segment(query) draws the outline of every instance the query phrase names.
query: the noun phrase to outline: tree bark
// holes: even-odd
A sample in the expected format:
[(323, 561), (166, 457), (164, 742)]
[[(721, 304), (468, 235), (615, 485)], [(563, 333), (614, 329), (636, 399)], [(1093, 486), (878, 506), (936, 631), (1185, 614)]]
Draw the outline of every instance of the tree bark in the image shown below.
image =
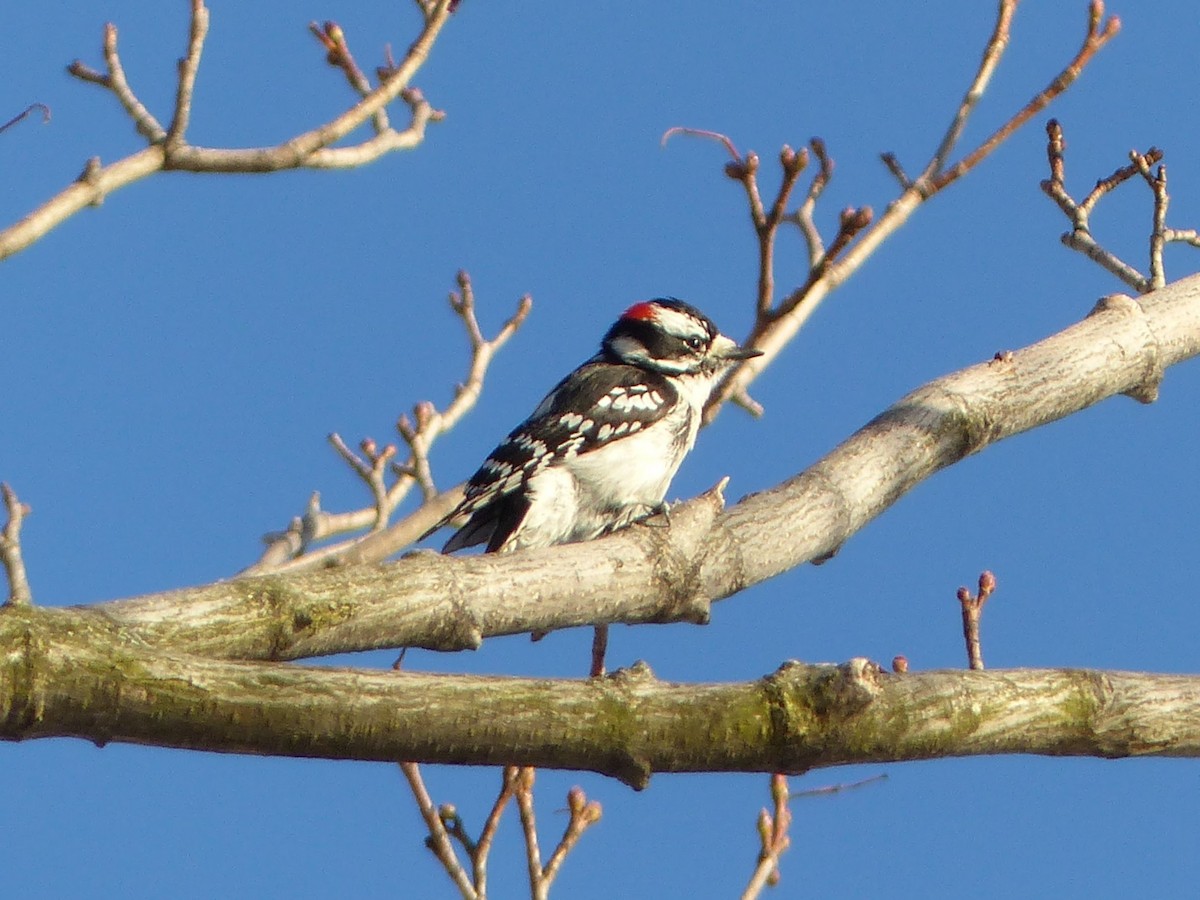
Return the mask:
[(66, 736), (210, 751), (321, 758), (493, 765), (515, 764), (594, 771), (643, 789), (654, 772), (797, 772), (837, 765), (1007, 753), (1103, 756), (1200, 756), (1200, 677), (1070, 670), (944, 671), (896, 675), (860, 658), (840, 666), (790, 663), (756, 682), (733, 684), (674, 684), (659, 682), (643, 663), (601, 679), (557, 680), (324, 669), (163, 654), (82, 632), (49, 638), (38, 632), (28, 608), (10, 608), (0, 619), (0, 642), (25, 651), (7, 654), (0, 672), (0, 737), (10, 740)]

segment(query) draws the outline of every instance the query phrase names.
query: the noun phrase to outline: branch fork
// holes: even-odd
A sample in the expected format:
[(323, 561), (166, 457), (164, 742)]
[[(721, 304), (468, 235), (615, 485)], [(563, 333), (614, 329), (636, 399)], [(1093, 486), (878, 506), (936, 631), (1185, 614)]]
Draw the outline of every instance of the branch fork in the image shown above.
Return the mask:
[[(390, 152), (411, 149), (423, 142), (427, 124), (443, 118), (411, 84), (451, 13), (451, 0), (420, 3), (425, 27), (399, 64), (389, 57), (385, 77), (373, 88), (353, 60), (341, 29), (333, 22), (312, 30), (326, 49), (326, 59), (344, 72), (361, 99), (351, 108), (330, 121), (276, 146), (241, 149), (206, 148), (187, 143), (186, 136), (203, 46), (209, 28), (209, 12), (202, 0), (192, 0), (188, 41), (184, 56), (179, 60), (172, 121), (165, 128), (136, 95), (126, 77), (118, 48), (118, 30), (114, 24), (106, 24), (102, 42), (104, 72), (77, 60), (67, 67), (68, 73), (79, 80), (102, 87), (114, 95), (148, 146), (132, 155), (106, 165), (90, 162), (82, 177), (9, 228), (0, 230), (0, 261), (21, 251), (81, 209), (99, 204), (110, 193), (159, 171), (177, 170), (205, 173), (265, 173), (298, 168), (344, 168), (364, 165)], [(411, 108), (411, 121), (404, 130), (390, 128), (385, 108), (399, 97)], [(370, 119), (376, 134), (357, 145), (333, 146)]]

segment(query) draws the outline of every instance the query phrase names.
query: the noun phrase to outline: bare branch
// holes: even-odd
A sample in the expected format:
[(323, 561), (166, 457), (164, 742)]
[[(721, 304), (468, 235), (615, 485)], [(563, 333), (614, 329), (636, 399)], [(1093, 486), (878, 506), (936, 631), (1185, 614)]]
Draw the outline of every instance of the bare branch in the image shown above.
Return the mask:
[(519, 769), (516, 777), (514, 793), (519, 813), (526, 850), (527, 869), (530, 885), (530, 896), (536, 900), (544, 900), (546, 894), (542, 887), (542, 868), (538, 840), (532, 790), (535, 779), (536, 771), (535, 767), (526, 766)]
[(885, 774), (879, 774), (854, 782), (837, 784), (807, 789), (791, 795), (790, 799), (796, 799), (829, 796), (858, 789), (885, 781), (889, 777)]
[(7, 606), (28, 606), (32, 604), (32, 595), (21, 551), (20, 536), (24, 518), (33, 512), (31, 507), (21, 502), (9, 484), (0, 483), (0, 496), (3, 500), (8, 518), (0, 535), (0, 559), (6, 570), (9, 587)]
[(475, 885), (481, 895), (486, 895), (487, 885), (487, 865), (490, 852), (499, 823), (500, 818), (505, 808), (514, 795), (520, 772), (518, 767), (510, 765), (503, 767), (501, 789), (482, 829), (472, 855)]
[(787, 777), (781, 774), (771, 776), (771, 794), (774, 806), (774, 816), (765, 808), (761, 810), (757, 824), (761, 847), (757, 865), (747, 886), (741, 896), (743, 900), (751, 900), (760, 896), (764, 887), (774, 887), (780, 882), (779, 865), (780, 856), (790, 847), (789, 829), (792, 817), (788, 807), (789, 793)]
[[(999, 441), (1123, 393), (1145, 402), (1153, 398), (1166, 368), (1200, 353), (1200, 277), (1192, 277), (1141, 298), (1108, 297), (1084, 321), (1038, 343), (935, 380), (898, 401), (806, 471), (775, 488), (752, 495), (724, 511), (718, 493), (672, 508), (670, 523), (628, 528), (601, 540), (513, 554), (446, 558), (436, 554), (415, 554), (392, 565), (240, 581), (105, 604), (94, 616), (151, 646), (166, 640), (177, 649), (250, 658), (291, 658), (385, 647), (422, 646), (446, 650), (477, 645), (485, 636), (620, 622), (707, 621), (710, 603), (808, 561), (826, 557), (926, 477)], [(687, 585), (687, 591), (667, 591), (664, 585)], [(754, 546), (753, 555), (735, 551)]]
[(419, 810), (429, 832), (427, 845), (441, 864), (465, 900), (476, 900), (478, 894), (458, 859), (450, 840), (439, 809), (435, 807), (423, 781), (418, 764), (410, 762), (401, 762), (399, 766), (409, 785)]
[[(350, 51), (344, 32), (339, 24), (328, 20), (320, 27), (314, 22), (309, 25), (310, 30), (327, 50), (326, 60), (331, 66), (342, 70), (350, 86), (362, 97), (368, 96), (372, 90), (372, 86)], [(373, 126), (377, 133), (383, 133), (391, 129), (386, 109), (380, 109), (373, 118)], [(395, 65), (390, 56), (389, 47), (387, 65), (379, 70), (380, 80), (385, 80), (395, 69)]]
[[(756, 180), (757, 157), (751, 154), (741, 157), (731, 139), (720, 134), (692, 129), (673, 129), (667, 134), (686, 133), (717, 138), (735, 159), (725, 167), (726, 173), (742, 183), (746, 191), (750, 214), (759, 238), (759, 273), (755, 323), (744, 343), (764, 352), (732, 370), (707, 403), (704, 422), (711, 422), (730, 399), (753, 411), (760, 409), (748, 396), (748, 385), (773, 361), (829, 293), (850, 277), (887, 237), (897, 230), (923, 202), (973, 169), (1030, 118), (1044, 108), (1073, 83), (1097, 52), (1120, 31), (1117, 18), (1104, 19), (1103, 3), (1091, 0), (1087, 35), (1079, 51), (1055, 79), (973, 151), (951, 166), (946, 165), (962, 134), (966, 124), (993, 75), (1009, 41), (1016, 0), (1002, 0), (995, 24), (982, 54), (980, 65), (933, 156), (918, 177), (911, 180), (893, 153), (881, 156), (903, 191), (874, 222), (867, 206), (843, 214), (839, 231), (827, 250), (813, 219), (813, 207), (832, 170), (821, 144), (814, 140), (812, 147), (822, 164), (821, 173), (814, 180), (808, 196), (798, 211), (781, 217), (798, 225), (809, 249), (809, 274), (806, 281), (773, 307), (765, 298), (773, 288), (774, 233), (760, 197)], [(785, 164), (785, 186), (790, 188)]]
[(191, 21), (188, 46), (186, 54), (178, 63), (178, 81), (173, 119), (165, 139), (168, 147), (181, 145), (189, 123), (196, 76), (209, 22), (209, 13), (202, 0), (191, 0)]
[[(109, 165), (90, 165), (86, 178), (82, 178), (0, 233), (0, 261), (25, 249), (63, 221), (90, 205), (98, 205), (108, 194), (159, 171), (176, 170), (204, 173), (266, 173), (298, 168), (344, 168), (362, 166), (387, 153), (412, 148), (423, 142), (427, 123), (443, 118), (409, 83), (425, 61), (450, 12), (451, 0), (442, 0), (427, 7), (423, 31), (385, 81), (336, 119), (275, 146), (240, 149), (205, 148), (187, 144), (184, 137), (208, 16), (201, 0), (193, 0), (193, 15), (188, 50), (180, 65), (175, 109), (169, 133), (134, 95), (125, 79), (117, 50), (115, 25), (106, 25), (104, 45), (107, 72), (102, 74), (76, 60), (67, 70), (77, 78), (105, 87), (115, 95), (150, 146)], [(333, 146), (398, 98), (410, 105), (412, 119), (405, 130), (384, 129), (360, 144), (341, 147)]]
[(984, 664), (982, 654), (980, 634), (980, 625), (982, 613), (985, 604), (996, 588), (996, 578), (992, 572), (984, 571), (979, 577), (977, 593), (973, 595), (965, 586), (958, 589), (956, 597), (961, 604), (963, 633), (969, 662), (969, 668), (973, 670), (984, 670)]
[[(728, 684), (682, 684), (658, 681), (644, 666), (589, 680), (466, 676), (223, 661), (159, 653), (117, 636), (47, 628), (51, 608), (9, 607), (0, 619), (0, 644), (6, 648), (0, 705), (12, 713), (0, 719), (0, 740), (71, 736), (92, 740), (293, 757), (495, 765), (515, 760), (545, 768), (594, 771), (643, 789), (654, 772), (793, 772), (849, 764), (1020, 753), (1066, 756), (1200, 758), (1200, 676), (1048, 669), (926, 672), (893, 676), (864, 658), (837, 665), (786, 664), (761, 680)], [(426, 793), (410, 780), (431, 833), (446, 826)], [(525, 819), (529, 840), (535, 840), (530, 804)], [(517, 785), (517, 804), (532, 803)]]
[(102, 74), (87, 66), (79, 60), (75, 60), (68, 68), (68, 73), (83, 81), (98, 85), (112, 92), (133, 121), (138, 132), (153, 144), (166, 140), (167, 132), (136, 96), (127, 82), (117, 47), (118, 30), (112, 22), (105, 25), (102, 47), (107, 73)]
[(396, 445), (389, 444), (380, 450), (371, 438), (364, 438), (360, 443), (360, 448), (365, 456), (365, 461), (349, 449), (338, 434), (334, 433), (328, 437), (335, 449), (368, 486), (375, 500), (375, 518), (370, 530), (375, 533), (385, 527), (391, 511), (388, 495), (388, 488), (384, 480), (390, 461), (397, 451)]
[[(1166, 168), (1162, 164), (1154, 168), (1163, 158), (1163, 152), (1153, 146), (1144, 154), (1134, 151), (1129, 154), (1130, 164), (1118, 169), (1106, 178), (1100, 179), (1082, 201), (1076, 202), (1066, 189), (1063, 129), (1058, 121), (1052, 119), (1047, 124), (1047, 152), (1051, 177), (1040, 184), (1043, 192), (1052, 199), (1072, 224), (1072, 230), (1062, 235), (1061, 241), (1067, 246), (1084, 254), (1140, 293), (1159, 289), (1167, 284), (1162, 254), (1165, 244), (1173, 240), (1181, 240), (1200, 247), (1200, 243), (1189, 238), (1195, 231), (1176, 231), (1167, 227), (1165, 221), (1169, 203)], [(1151, 230), (1149, 242), (1149, 275), (1145, 275), (1099, 244), (1090, 231), (1090, 216), (1099, 201), (1112, 191), (1138, 175), (1150, 188), (1154, 198)]]
[(815, 205), (832, 177), (833, 171), (833, 161), (828, 155), (824, 141), (818, 137), (813, 137), (809, 143), (819, 163), (819, 170), (810, 183), (805, 199), (797, 210), (788, 218), (798, 226), (804, 236), (808, 251), (808, 260), (810, 268), (815, 268), (826, 255), (823, 241), (814, 220)]
[(742, 163), (742, 156), (728, 136), (715, 131), (679, 126), (675, 126), (665, 131), (660, 140), (660, 146), (664, 148), (670, 139), (677, 135), (683, 135), (710, 139), (722, 143), (731, 157), (734, 163)]
[(601, 804), (595, 801), (589, 801), (581, 788), (573, 786), (568, 793), (567, 802), (570, 817), (563, 835), (543, 870), (542, 879), (547, 891), (556, 877), (567, 855), (576, 845), (586, 829), (600, 820), (602, 813)]
[[(475, 296), (469, 275), (461, 270), (456, 277), (459, 290), (450, 294), (449, 305), (464, 326), (471, 352), (466, 380), (456, 387), (454, 397), (443, 412), (426, 400), (415, 405), (412, 419), (402, 415), (396, 427), (411, 451), (403, 464), (392, 464), (390, 470), (396, 477), (391, 485), (385, 485), (383, 467), (391, 458), (363, 462), (348, 451), (338, 450), (370, 488), (375, 502), (372, 507), (341, 513), (329, 513), (311, 507), (304, 520), (307, 527), (302, 533), (294, 527), (267, 536), (263, 557), (241, 574), (305, 570), (337, 563), (380, 562), (414, 541), (458, 504), (462, 496), (460, 485), (438, 494), (429, 464), (430, 448), (439, 437), (454, 427), (476, 404), (482, 392), (484, 379), (495, 355), (518, 330), (532, 310), (532, 299), (527, 295), (520, 299), (516, 310), (491, 339), (485, 338), (476, 316)], [(425, 505), (407, 517), (387, 527), (388, 521), (414, 485), (421, 486)], [(369, 533), (310, 552), (312, 542), (369, 528)]]
[[(993, 32), (984, 50), (979, 68), (937, 149), (919, 177), (919, 181), (928, 181), (944, 169), (951, 153), (957, 144), (971, 114), (984, 93), (1008, 45), (1013, 17), (1017, 6), (1017, 0), (1001, 0)], [(898, 171), (898, 162), (892, 157), (893, 164), (888, 166), (895, 176)]]
[[(1098, 51), (1120, 32), (1120, 19), (1113, 16), (1104, 21), (1104, 5), (1102, 0), (1091, 0), (1088, 19), (1088, 30), (1083, 43), (1076, 55), (1048, 85), (973, 151), (949, 168), (928, 168), (917, 181), (917, 186), (931, 196), (967, 173), (988, 156), (1024, 124), (1047, 107), (1056, 98), (1071, 86)], [(1005, 0), (1001, 4), (997, 30), (985, 53), (977, 78), (980, 92), (984, 88), (1008, 40), (1008, 29), (1012, 13), (1017, 0)], [(961, 110), (962, 125), (974, 104), (970, 90)], [(951, 128), (955, 142), (962, 130), (957, 117)], [(930, 164), (938, 162), (938, 154)]]

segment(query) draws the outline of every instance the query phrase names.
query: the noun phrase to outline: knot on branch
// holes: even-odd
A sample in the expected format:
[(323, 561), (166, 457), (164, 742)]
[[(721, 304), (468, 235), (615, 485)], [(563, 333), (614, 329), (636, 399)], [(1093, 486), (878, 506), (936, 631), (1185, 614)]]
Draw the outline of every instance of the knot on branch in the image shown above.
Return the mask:
[(1139, 317), (1146, 326), (1146, 338), (1142, 353), (1145, 364), (1143, 376), (1137, 385), (1123, 393), (1141, 403), (1147, 404), (1155, 402), (1159, 395), (1159, 388), (1165, 372), (1157, 337), (1146, 323), (1144, 307), (1135, 299), (1125, 294), (1111, 294), (1100, 299), (1088, 315), (1089, 318), (1107, 314)]
[(483, 644), (482, 623), (468, 604), (459, 599), (454, 599), (452, 613), (444, 621), (443, 626), (431, 634), (432, 642), (437, 646), (425, 648), (447, 651), (476, 650)]
[[(725, 506), (723, 491), (729, 480), (724, 477), (718, 484), (701, 496), (656, 518), (647, 524), (655, 580), (664, 599), (661, 616), (651, 621), (667, 623), (682, 621), (706, 625), (710, 619), (711, 598), (704, 589), (702, 575), (711, 529)], [(658, 527), (660, 520), (665, 527)]]
[(643, 660), (637, 660), (632, 665), (617, 670), (606, 676), (606, 680), (616, 685), (625, 687), (632, 686), (642, 686), (657, 683), (657, 678), (649, 664)]
[(865, 658), (854, 658), (840, 665), (824, 664), (808, 664), (790, 660), (764, 680), (765, 685), (778, 692), (785, 703), (796, 713), (818, 720), (842, 719), (853, 715), (870, 705), (881, 691), (881, 679), (883, 671), (879, 664)]
[[(624, 709), (636, 709), (640, 697), (659, 683), (646, 661), (638, 660), (632, 665), (602, 677), (592, 679), (590, 683), (611, 699), (618, 698), (615, 705)], [(644, 749), (644, 735), (636, 729), (613, 743), (612, 769), (609, 773), (635, 790), (642, 790), (648, 786), (654, 767)]]

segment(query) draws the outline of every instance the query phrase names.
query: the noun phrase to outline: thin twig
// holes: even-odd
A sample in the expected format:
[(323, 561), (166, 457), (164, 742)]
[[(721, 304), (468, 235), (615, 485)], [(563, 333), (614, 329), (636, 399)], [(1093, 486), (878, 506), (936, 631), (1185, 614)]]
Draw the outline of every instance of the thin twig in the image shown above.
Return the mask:
[(535, 769), (531, 767), (521, 767), (518, 772), (514, 788), (514, 794), (517, 804), (525, 842), (527, 866), (531, 897), (535, 900), (545, 900), (546, 893), (542, 885), (542, 867), (536, 827), (536, 819), (532, 791), (535, 779)]
[[(922, 182), (927, 182), (943, 171), (949, 158), (960, 138), (971, 114), (982, 97), (1008, 45), (1013, 17), (1019, 0), (1001, 0), (993, 32), (986, 46), (977, 72), (937, 149), (918, 178)], [(889, 169), (896, 175), (899, 165), (893, 156)]]
[(865, 206), (860, 208), (851, 207), (843, 210), (839, 217), (839, 228), (833, 240), (811, 267), (808, 278), (803, 284), (782, 300), (772, 318), (784, 317), (792, 312), (805, 301), (814, 287), (850, 245), (854, 238), (870, 225), (874, 215), (871, 207)]
[(0, 534), (0, 558), (6, 570), (9, 587), (9, 594), (6, 604), (14, 606), (32, 605), (32, 594), (21, 551), (20, 535), (25, 517), (31, 514), (32, 510), (30, 506), (21, 502), (11, 487), (5, 483), (0, 483), (0, 491), (7, 514), (7, 520)]
[(518, 777), (520, 771), (518, 767), (509, 765), (503, 769), (501, 789), (481, 831), (472, 856), (475, 887), (481, 897), (485, 897), (487, 888), (487, 867), (488, 859), (502, 813), (514, 795)]
[(810, 146), (819, 164), (819, 169), (811, 181), (805, 199), (794, 213), (788, 218), (799, 227), (807, 243), (809, 268), (814, 269), (825, 255), (825, 247), (814, 219), (815, 205), (833, 176), (834, 162), (829, 156), (824, 141), (818, 137), (810, 139)]
[[(1165, 223), (1169, 203), (1166, 168), (1160, 164), (1156, 172), (1154, 166), (1163, 159), (1163, 151), (1152, 147), (1144, 153), (1130, 151), (1130, 164), (1119, 168), (1106, 178), (1100, 179), (1082, 201), (1076, 202), (1065, 186), (1065, 143), (1061, 123), (1052, 119), (1047, 124), (1047, 153), (1051, 177), (1041, 182), (1042, 191), (1054, 201), (1071, 223), (1071, 231), (1063, 234), (1061, 239), (1066, 246), (1084, 254), (1120, 279), (1124, 283), (1142, 294), (1163, 287), (1166, 282), (1163, 254), (1164, 245), (1173, 240), (1184, 240), (1200, 247), (1200, 242), (1190, 241), (1187, 236), (1192, 232), (1178, 232), (1168, 228)], [(1099, 244), (1091, 233), (1090, 216), (1101, 199), (1139, 174), (1152, 191), (1154, 202), (1149, 248), (1149, 275), (1145, 275)]]
[(547, 892), (550, 888), (568, 854), (576, 845), (586, 829), (600, 820), (602, 815), (602, 805), (595, 801), (588, 801), (582, 789), (574, 786), (568, 793), (568, 809), (570, 818), (563, 835), (544, 868), (542, 874), (542, 881)]
[(760, 811), (757, 823), (757, 828), (761, 844), (757, 865), (746, 888), (741, 895), (742, 900), (752, 900), (760, 895), (764, 887), (778, 885), (780, 878), (778, 867), (780, 856), (791, 846), (788, 831), (792, 817), (788, 807), (789, 789), (786, 776), (778, 774), (771, 776), (771, 795), (774, 807), (774, 816), (765, 808)]
[[(1042, 111), (1056, 98), (1071, 86), (1098, 51), (1120, 32), (1121, 25), (1120, 18), (1113, 16), (1104, 21), (1104, 5), (1102, 0), (1091, 0), (1088, 17), (1088, 29), (1081, 47), (1075, 56), (1049, 84), (974, 150), (952, 166), (931, 171), (927, 168), (928, 177), (917, 178), (917, 185), (930, 196), (969, 172), (1030, 119)], [(981, 86), (985, 85), (1008, 40), (1007, 26), (1003, 33), (997, 29), (985, 53), (977, 79), (984, 77)], [(998, 24), (1004, 20), (1006, 7), (1015, 5), (1015, 0), (1002, 1)], [(995, 58), (988, 69), (990, 56)]]
[(388, 500), (388, 486), (384, 483), (389, 463), (397, 451), (396, 445), (389, 444), (380, 450), (372, 438), (364, 438), (360, 443), (360, 448), (366, 458), (361, 458), (348, 448), (338, 433), (331, 433), (328, 438), (336, 450), (368, 486), (375, 501), (375, 519), (370, 528), (372, 532), (378, 531), (385, 527), (391, 512)]
[(75, 60), (67, 69), (68, 73), (81, 80), (98, 85), (112, 92), (134, 123), (137, 131), (151, 143), (159, 143), (165, 140), (167, 132), (133, 92), (126, 79), (117, 46), (118, 31), (114, 23), (107, 23), (104, 30), (102, 47), (107, 73), (102, 74), (87, 66), (79, 60)]
[[(428, 400), (414, 405), (414, 421), (409, 419), (407, 415), (401, 415), (396, 425), (398, 431), (410, 448), (410, 457), (407, 463), (394, 465), (394, 471), (402, 478), (407, 478), (420, 486), (426, 501), (433, 499), (438, 493), (433, 477), (429, 457), (429, 446), (432, 440), (430, 432), (436, 409)], [(405, 486), (404, 493), (408, 492)]]
[(8, 121), (0, 125), (0, 134), (29, 116), (35, 110), (40, 110), (43, 115), (43, 124), (49, 123), (51, 116), (50, 108), (44, 104), (39, 102), (31, 104), (20, 113)]
[[(373, 89), (365, 74), (358, 65), (350, 50), (343, 30), (337, 22), (327, 21), (320, 27), (314, 22), (309, 25), (310, 31), (327, 50), (326, 60), (332, 66), (342, 71), (351, 87), (362, 97), (368, 96)], [(391, 129), (386, 109), (380, 109), (373, 118), (373, 127), (377, 133), (382, 133)], [(396, 67), (391, 57), (389, 48), (387, 65), (379, 70), (381, 80), (390, 76)]]
[[(850, 783), (843, 783), (808, 789), (791, 795), (791, 799), (798, 799), (828, 796), (859, 789), (874, 784), (886, 781), (888, 776), (885, 772), (859, 781)], [(893, 669), (897, 671), (906, 670), (906, 661), (901, 670)], [(895, 659), (903, 659), (902, 656)]]
[(547, 900), (551, 886), (568, 854), (576, 845), (586, 829), (600, 820), (602, 813), (601, 805), (594, 801), (589, 802), (581, 788), (575, 787), (569, 791), (567, 799), (570, 818), (562, 836), (544, 867), (541, 863), (534, 806), (533, 792), (536, 770), (531, 767), (523, 767), (516, 770), (510, 781), (506, 771), (506, 790), (510, 783), (517, 803), (524, 836), (531, 897), (535, 900)]
[(911, 178), (907, 174), (895, 154), (891, 152), (884, 152), (879, 155), (881, 160), (898, 182), (902, 191), (907, 191), (911, 189), (913, 185)]
[[(307, 569), (342, 561), (366, 562), (383, 560), (413, 542), (461, 500), (461, 485), (442, 492), (436, 490), (428, 458), (434, 441), (457, 425), (477, 403), (483, 389), (484, 379), (495, 355), (519, 329), (532, 310), (532, 299), (527, 295), (521, 298), (514, 313), (490, 339), (485, 337), (477, 319), (475, 295), (469, 275), (461, 270), (456, 277), (458, 290), (449, 295), (449, 305), (462, 324), (468, 339), (471, 356), (465, 381), (456, 386), (453, 399), (442, 412), (426, 400), (415, 405), (412, 419), (402, 415), (396, 427), (411, 451), (407, 461), (390, 465), (396, 480), (384, 489), (381, 472), (378, 484), (372, 468), (338, 450), (352, 467), (370, 485), (375, 502), (371, 507), (340, 513), (310, 510), (303, 541), (296, 540), (300, 533), (295, 522), (288, 529), (265, 536), (266, 548), (258, 561), (241, 574), (257, 574)], [(385, 524), (415, 484), (423, 490), (425, 504), (411, 515), (391, 525)], [(370, 529), (368, 533), (310, 552), (312, 542)]]
[(174, 146), (182, 144), (189, 123), (196, 76), (199, 67), (202, 50), (209, 23), (209, 13), (202, 0), (191, 0), (191, 21), (188, 46), (186, 54), (178, 63), (178, 78), (174, 114), (166, 136), (167, 145)]
[(785, 220), (789, 198), (800, 175), (807, 166), (809, 157), (805, 147), (798, 153), (785, 144), (780, 153), (780, 160), (783, 176), (776, 198), (761, 224), (757, 225), (759, 240), (759, 262), (758, 291), (756, 307), (760, 315), (770, 313), (774, 299), (774, 247), (780, 224)]
[(1165, 164), (1160, 164), (1155, 171), (1151, 172), (1151, 165), (1145, 156), (1135, 153), (1130, 154), (1152, 190), (1154, 199), (1151, 234), (1149, 239), (1150, 271), (1149, 289), (1155, 290), (1165, 286), (1166, 281), (1163, 260), (1163, 250), (1165, 243), (1165, 222), (1169, 201), (1167, 189), (1167, 172)]
[(469, 877), (459, 861), (455, 852), (439, 810), (435, 807), (422, 779), (418, 764), (410, 762), (400, 762), (399, 766), (409, 785), (421, 815), (426, 824), (429, 834), (426, 844), (438, 859), (465, 900), (477, 900), (478, 895)]
[(968, 588), (964, 586), (958, 589), (957, 596), (961, 606), (963, 630), (970, 670), (984, 670), (984, 664), (982, 654), (980, 634), (980, 625), (982, 613), (985, 604), (996, 588), (996, 578), (992, 572), (985, 570), (979, 577), (977, 594), (972, 595)]
[[(747, 394), (748, 386), (773, 361), (825, 299), (866, 261), (928, 198), (971, 171), (1029, 119), (1069, 87), (1101, 48), (1118, 33), (1120, 25), (1115, 16), (1105, 21), (1102, 3), (1092, 0), (1089, 9), (1088, 30), (1081, 48), (1052, 82), (973, 151), (951, 166), (948, 162), (979, 99), (989, 83), (1010, 40), (1014, 0), (1003, 0), (976, 72), (943, 137), (920, 176), (911, 180), (894, 154), (883, 154), (882, 159), (899, 183), (902, 191), (879, 218), (862, 223), (843, 214), (841, 229), (827, 250), (812, 217), (815, 202), (828, 178), (829, 167), (821, 145), (814, 141), (811, 147), (822, 163), (822, 171), (814, 180), (808, 197), (797, 211), (783, 217), (799, 226), (809, 248), (809, 274), (801, 285), (769, 309), (763, 302), (763, 286), (773, 284), (773, 275), (762, 267), (773, 262), (771, 247), (764, 246), (762, 225), (766, 218), (757, 199), (751, 155), (743, 159), (731, 139), (719, 133), (694, 129), (672, 129), (668, 134), (682, 133), (695, 134), (720, 140), (734, 159), (724, 170), (745, 185), (751, 217), (760, 236), (759, 255), (760, 270), (755, 322), (743, 343), (764, 353), (730, 371), (705, 405), (704, 424), (711, 422), (726, 402), (733, 401), (754, 411), (757, 407)], [(866, 215), (867, 206), (853, 212)]]
[(664, 148), (670, 139), (677, 135), (693, 136), (715, 140), (723, 144), (735, 163), (742, 162), (742, 156), (729, 137), (718, 132), (702, 129), (678, 126), (667, 129), (660, 139), (660, 146)]

